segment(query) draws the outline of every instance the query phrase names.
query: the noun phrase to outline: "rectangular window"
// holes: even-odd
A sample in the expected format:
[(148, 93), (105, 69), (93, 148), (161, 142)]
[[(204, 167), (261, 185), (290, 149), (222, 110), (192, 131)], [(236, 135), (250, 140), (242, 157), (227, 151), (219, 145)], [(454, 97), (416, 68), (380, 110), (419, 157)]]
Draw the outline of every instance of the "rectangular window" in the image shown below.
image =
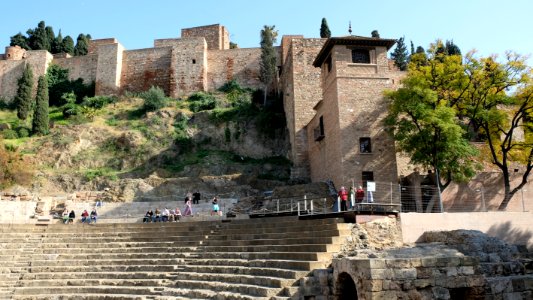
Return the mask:
[(367, 186), (367, 182), (370, 181), (374, 181), (374, 176), (372, 171), (363, 171), (362, 173), (362, 177), (363, 187), (366, 188)]
[(360, 153), (372, 153), (371, 142), (371, 138), (369, 137), (361, 137), (360, 140)]
[(370, 62), (370, 54), (368, 50), (364, 49), (352, 49), (352, 63), (360, 63), (369, 64)]

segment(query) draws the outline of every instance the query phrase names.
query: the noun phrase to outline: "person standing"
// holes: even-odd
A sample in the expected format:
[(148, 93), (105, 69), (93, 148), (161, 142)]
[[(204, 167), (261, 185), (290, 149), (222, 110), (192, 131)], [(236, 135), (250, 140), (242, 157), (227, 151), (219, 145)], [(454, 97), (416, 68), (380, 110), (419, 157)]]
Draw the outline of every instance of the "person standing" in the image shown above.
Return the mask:
[(199, 203), (201, 199), (201, 195), (199, 191), (197, 191), (192, 194), (193, 198), (193, 204), (199, 204)]
[(211, 215), (219, 215), (220, 208), (219, 207), (218, 198), (215, 196), (212, 201), (212, 210)]
[(356, 203), (362, 203), (364, 198), (365, 193), (362, 187), (363, 186), (359, 186), (355, 193)]
[(188, 200), (186, 203), (185, 210), (184, 208), (183, 216), (192, 216), (192, 205), (191, 200)]
[(338, 195), (340, 199), (341, 208), (340, 211), (346, 211), (347, 209), (348, 192), (343, 185), (338, 193)]

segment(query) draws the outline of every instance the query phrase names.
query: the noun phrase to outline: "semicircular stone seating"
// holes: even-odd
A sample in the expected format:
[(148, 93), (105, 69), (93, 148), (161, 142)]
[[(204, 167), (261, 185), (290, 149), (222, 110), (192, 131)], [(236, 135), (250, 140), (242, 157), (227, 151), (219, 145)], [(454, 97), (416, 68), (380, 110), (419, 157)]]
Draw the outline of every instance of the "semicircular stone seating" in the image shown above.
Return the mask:
[(137, 223), (126, 223), (85, 225), (79, 224), (71, 225), (55, 224), (44, 226), (28, 225), (0, 225), (0, 299), (289, 299), (296, 296), (298, 280), (316, 268), (323, 268), (330, 264), (332, 253), (339, 251), (341, 240), (350, 233), (349, 226), (339, 219), (300, 220), (296, 217), (278, 217), (272, 218), (239, 220), (141, 224)]

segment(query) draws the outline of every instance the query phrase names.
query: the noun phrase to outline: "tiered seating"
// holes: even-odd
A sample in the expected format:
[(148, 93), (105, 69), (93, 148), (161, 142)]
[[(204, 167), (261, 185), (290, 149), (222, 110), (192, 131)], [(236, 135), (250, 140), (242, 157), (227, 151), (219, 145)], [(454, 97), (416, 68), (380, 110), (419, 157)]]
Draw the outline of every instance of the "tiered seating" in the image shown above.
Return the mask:
[(342, 236), (350, 234), (348, 225), (337, 219), (311, 220), (299, 220), (294, 217), (266, 219), (200, 222), (133, 224), (64, 225), (60, 224), (46, 226), (16, 225), (0, 227), (0, 294), (6, 299), (280, 299), (288, 298), (295, 289), (291, 288), (298, 279), (308, 274), (310, 270), (328, 265), (333, 252), (338, 251)]

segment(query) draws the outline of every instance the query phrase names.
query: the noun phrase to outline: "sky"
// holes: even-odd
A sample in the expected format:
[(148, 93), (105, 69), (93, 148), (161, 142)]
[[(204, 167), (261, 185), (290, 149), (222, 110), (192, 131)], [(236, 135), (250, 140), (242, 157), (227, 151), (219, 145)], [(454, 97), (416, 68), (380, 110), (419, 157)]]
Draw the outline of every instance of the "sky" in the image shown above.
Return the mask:
[(276, 0), (264, 1), (242, 0), (199, 0), (193, 1), (171, 0), (105, 0), (67, 0), (27, 0), (22, 2), (5, 0), (0, 7), (0, 53), (9, 45), (10, 37), (19, 32), (25, 33), (27, 29), (36, 27), (39, 21), (44, 20), (48, 26), (52, 26), (56, 34), (61, 29), (63, 37), (69, 35), (75, 40), (79, 33), (91, 34), (94, 39), (115, 37), (127, 50), (153, 47), (153, 39), (180, 37), (181, 28), (215, 24), (225, 25), (230, 34), (230, 40), (242, 48), (259, 47), (259, 32), (264, 25), (275, 25), (280, 37), (284, 35), (299, 34), (309, 37), (318, 37), (322, 18), (326, 18), (333, 36), (348, 36), (348, 25), (351, 21), (353, 35), (369, 36), (372, 30), (378, 30), (382, 38), (397, 39), (404, 36), (408, 46), (410, 41), (425, 48), (437, 39), (452, 40), (460, 47), (463, 53), (475, 49), (483, 56), (494, 54), (502, 55), (509, 50), (525, 55), (533, 54), (533, 0), (449, 0), (445, 1), (419, 0), (381, 0), (377, 1), (363, 0)]

